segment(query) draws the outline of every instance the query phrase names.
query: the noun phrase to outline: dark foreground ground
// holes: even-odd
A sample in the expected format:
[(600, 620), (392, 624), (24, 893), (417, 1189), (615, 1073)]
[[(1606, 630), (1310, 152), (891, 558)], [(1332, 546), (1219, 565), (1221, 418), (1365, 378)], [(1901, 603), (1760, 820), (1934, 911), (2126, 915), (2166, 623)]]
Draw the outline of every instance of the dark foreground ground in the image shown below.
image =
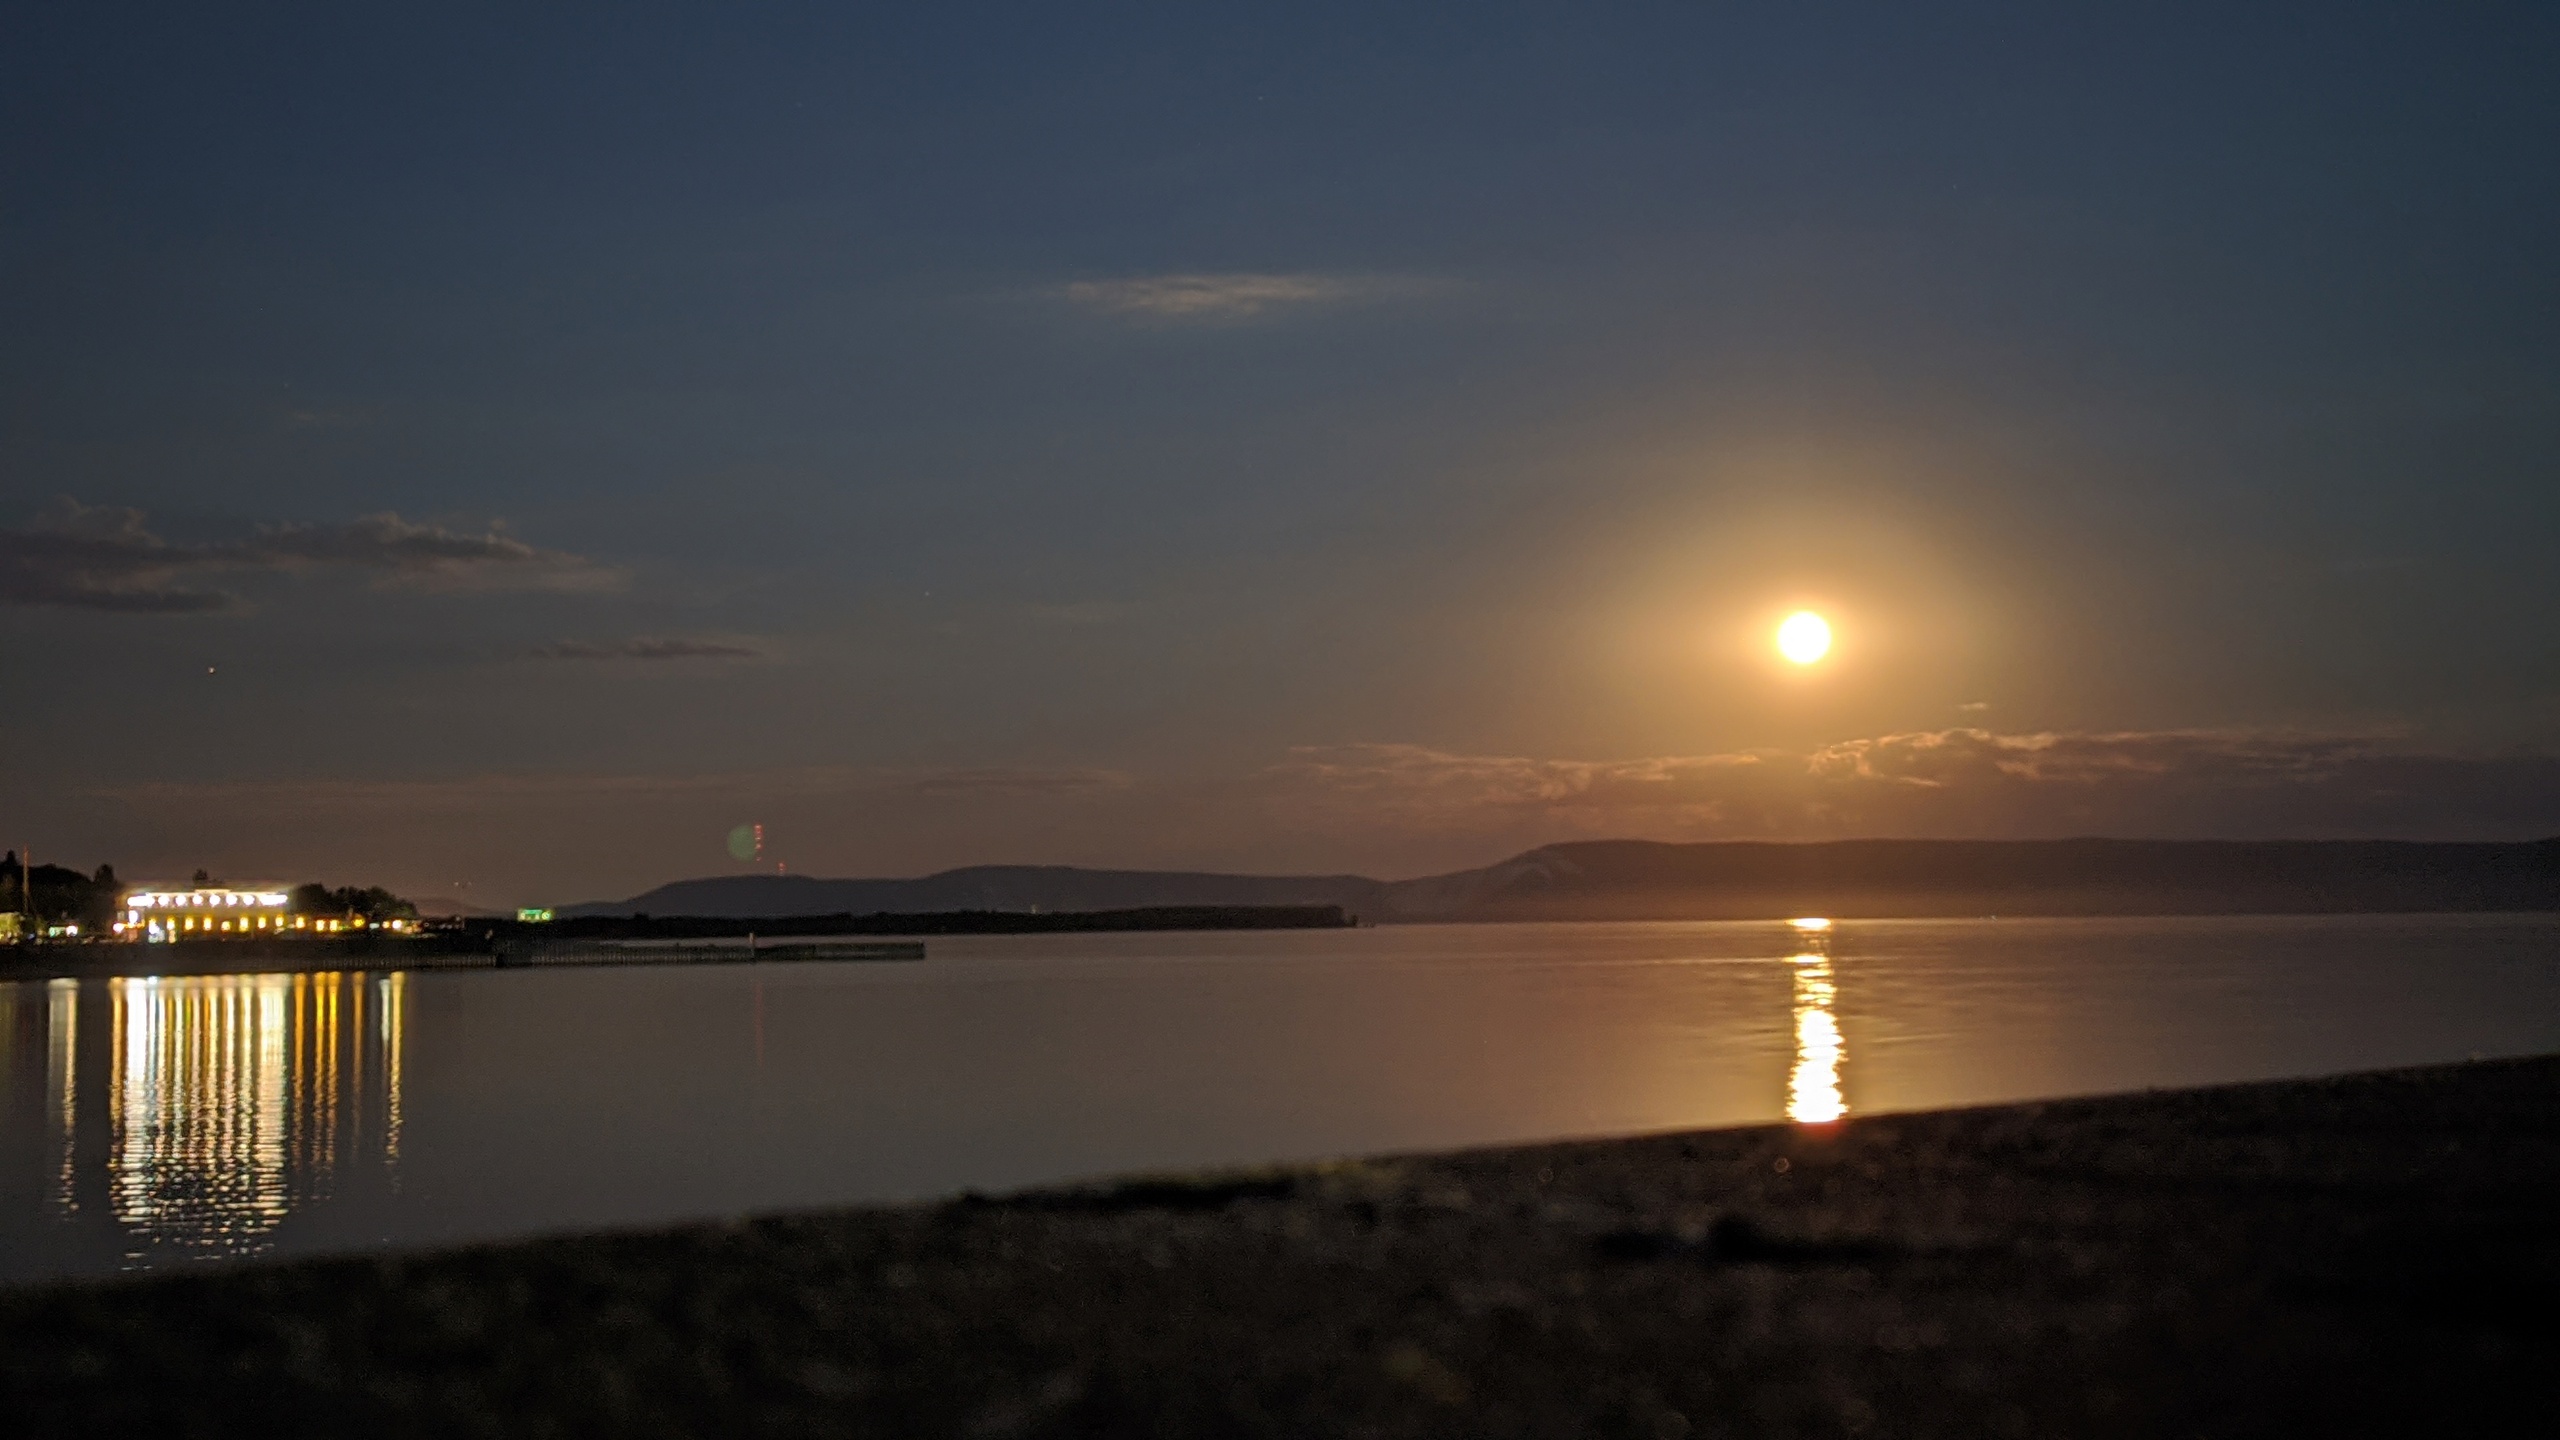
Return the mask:
[(2560, 1058), (2326, 1080), (1407, 1159), (486, 1248), (402, 1260), (318, 1262), (131, 1283), (0, 1293), (0, 1412), (11, 1435), (1745, 1436), (2543, 1434), (2560, 1387)]

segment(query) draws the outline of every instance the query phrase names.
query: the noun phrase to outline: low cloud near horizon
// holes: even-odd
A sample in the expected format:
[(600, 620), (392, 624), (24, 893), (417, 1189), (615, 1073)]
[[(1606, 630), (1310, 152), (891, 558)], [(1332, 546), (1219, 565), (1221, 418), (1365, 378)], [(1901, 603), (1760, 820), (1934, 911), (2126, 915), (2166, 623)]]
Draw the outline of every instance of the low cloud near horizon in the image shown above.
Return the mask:
[(2531, 839), (2560, 834), (2560, 757), (2434, 753), (2381, 738), (2191, 731), (2019, 735), (1953, 728), (1854, 740), (1806, 751), (1761, 751), (1600, 761), (1470, 754), (1396, 743), (1303, 748), (1262, 769), (1186, 775), (1081, 765), (808, 765), (705, 772), (484, 773), (451, 777), (223, 780), (142, 777), (81, 790), (83, 812), (101, 818), (215, 812), (228, 818), (214, 844), (160, 833), (154, 845), (79, 858), (138, 875), (215, 870), (337, 877), (442, 895), (467, 877), (482, 900), (534, 903), (631, 895), (668, 880), (730, 871), (721, 840), (736, 823), (762, 822), (794, 874), (903, 877), (982, 862), (1410, 878), (1491, 864), (1543, 844), (1609, 837), (1666, 841), (2049, 837)]
[(1155, 321), (1228, 322), (1257, 318), (1276, 311), (1409, 297), (1440, 287), (1442, 283), (1412, 277), (1302, 273), (1182, 273), (1153, 276), (1071, 282), (1057, 292), (1073, 304), (1108, 314)]
[(48, 607), (141, 615), (205, 614), (242, 609), (242, 596), (200, 583), (192, 577), (286, 573), (327, 568), (371, 572), (377, 586), (451, 592), (501, 590), (591, 591), (616, 587), (622, 575), (577, 555), (534, 547), (493, 526), (477, 534), (414, 522), (389, 511), (338, 524), (281, 523), (263, 526), (243, 540), (193, 544), (168, 541), (150, 529), (143, 510), (118, 506), (90, 506), (62, 496), (25, 528), (0, 528), (0, 605)]
[(2170, 838), (2524, 838), (2560, 833), (2560, 758), (2535, 753), (2475, 756), (2427, 752), (2373, 737), (2204, 731), (2002, 734), (1972, 727), (1846, 741), (1809, 752), (1760, 751), (1603, 761), (1469, 755), (1393, 743), (1303, 748), (1272, 772), (1286, 806), (1311, 822), (1355, 815), (1414, 834), (1541, 833), (1552, 839), (1595, 837), (1801, 840), (1856, 837), (2027, 838), (2075, 835)]
[(738, 660), (763, 658), (765, 653), (760, 647), (734, 640), (691, 639), (676, 637), (642, 637), (615, 641), (562, 641), (540, 646), (529, 652), (533, 658), (547, 660), (664, 662), (699, 659)]

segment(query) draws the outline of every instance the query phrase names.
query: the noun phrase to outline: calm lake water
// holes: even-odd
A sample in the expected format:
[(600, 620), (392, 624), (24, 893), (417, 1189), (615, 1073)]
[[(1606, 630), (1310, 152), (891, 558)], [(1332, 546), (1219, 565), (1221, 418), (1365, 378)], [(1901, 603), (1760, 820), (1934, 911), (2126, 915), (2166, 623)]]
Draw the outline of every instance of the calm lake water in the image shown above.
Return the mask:
[(2560, 1050), (2560, 916), (2116, 920), (1844, 921), (1824, 932), (1771, 923), (1430, 926), (1331, 932), (936, 938), (926, 963), (388, 973), (31, 982), (0, 984), (0, 1281), (948, 1194), (1127, 1171), (1735, 1124)]

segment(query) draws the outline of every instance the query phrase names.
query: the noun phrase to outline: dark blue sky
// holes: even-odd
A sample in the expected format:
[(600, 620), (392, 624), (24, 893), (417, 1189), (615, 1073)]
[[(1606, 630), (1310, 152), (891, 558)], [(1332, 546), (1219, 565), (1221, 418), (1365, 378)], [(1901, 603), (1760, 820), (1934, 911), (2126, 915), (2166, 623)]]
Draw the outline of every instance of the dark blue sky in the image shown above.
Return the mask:
[[(0, 625), (13, 680), (0, 727), (0, 823), (78, 863), (373, 881), (487, 900), (584, 898), (720, 867), (727, 826), (760, 818), (795, 869), (898, 873), (977, 859), (1421, 871), (1585, 834), (2530, 834), (2559, 830), (2560, 538), (2560, 16), (2546, 6), (1216, 6), (516, 6), (8, 7), (0, 26)], [(1843, 645), (1818, 677), (1775, 675), (1767, 625), (1799, 603), (1831, 612)]]

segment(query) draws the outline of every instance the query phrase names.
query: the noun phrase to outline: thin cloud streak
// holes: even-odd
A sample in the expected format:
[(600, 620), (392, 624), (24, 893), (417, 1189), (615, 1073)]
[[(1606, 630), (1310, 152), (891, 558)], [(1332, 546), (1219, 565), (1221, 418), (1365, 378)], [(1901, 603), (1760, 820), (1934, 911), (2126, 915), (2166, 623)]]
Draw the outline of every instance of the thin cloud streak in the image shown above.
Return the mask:
[(330, 779), (258, 781), (148, 781), (100, 787), (88, 792), (98, 800), (157, 805), (176, 803), (257, 807), (262, 813), (372, 810), (388, 806), (414, 812), (496, 813), (515, 803), (731, 797), (742, 800), (859, 796), (1072, 796), (1124, 791), (1135, 782), (1127, 772), (1093, 767), (993, 767), (806, 766), (759, 770), (667, 775), (635, 774), (552, 775), (519, 773), (386, 780)]
[(1056, 292), (1073, 304), (1119, 317), (1164, 322), (1235, 322), (1263, 317), (1277, 311), (1410, 297), (1443, 287), (1444, 283), (1415, 277), (1271, 273), (1185, 273), (1069, 283)]
[(1141, 613), (1141, 607), (1129, 602), (1095, 600), (1087, 601), (1033, 604), (1023, 608), (1022, 616), (1033, 624), (1050, 627), (1079, 628), (1113, 625), (1130, 619)]
[(1079, 796), (1125, 791), (1135, 783), (1134, 777), (1123, 771), (1080, 767), (1053, 768), (992, 766), (988, 767), (958, 767), (922, 772), (901, 780), (899, 787), (920, 795), (990, 794), (1016, 796)]
[(540, 646), (529, 652), (533, 658), (549, 660), (666, 662), (698, 659), (719, 660), (763, 659), (765, 652), (754, 645), (726, 640), (645, 637), (606, 642), (562, 641)]
[(373, 573), (377, 587), (452, 592), (503, 590), (591, 591), (618, 588), (622, 574), (573, 554), (538, 548), (493, 528), (477, 534), (409, 521), (390, 511), (335, 525), (285, 524), (266, 525), (244, 540), (207, 544), (172, 543), (149, 529), (144, 511), (129, 507), (85, 505), (64, 496), (26, 528), (0, 529), (0, 605), (38, 606), (133, 614), (198, 614), (240, 609), (241, 596), (194, 582), (196, 576), (296, 573), (331, 568)]

